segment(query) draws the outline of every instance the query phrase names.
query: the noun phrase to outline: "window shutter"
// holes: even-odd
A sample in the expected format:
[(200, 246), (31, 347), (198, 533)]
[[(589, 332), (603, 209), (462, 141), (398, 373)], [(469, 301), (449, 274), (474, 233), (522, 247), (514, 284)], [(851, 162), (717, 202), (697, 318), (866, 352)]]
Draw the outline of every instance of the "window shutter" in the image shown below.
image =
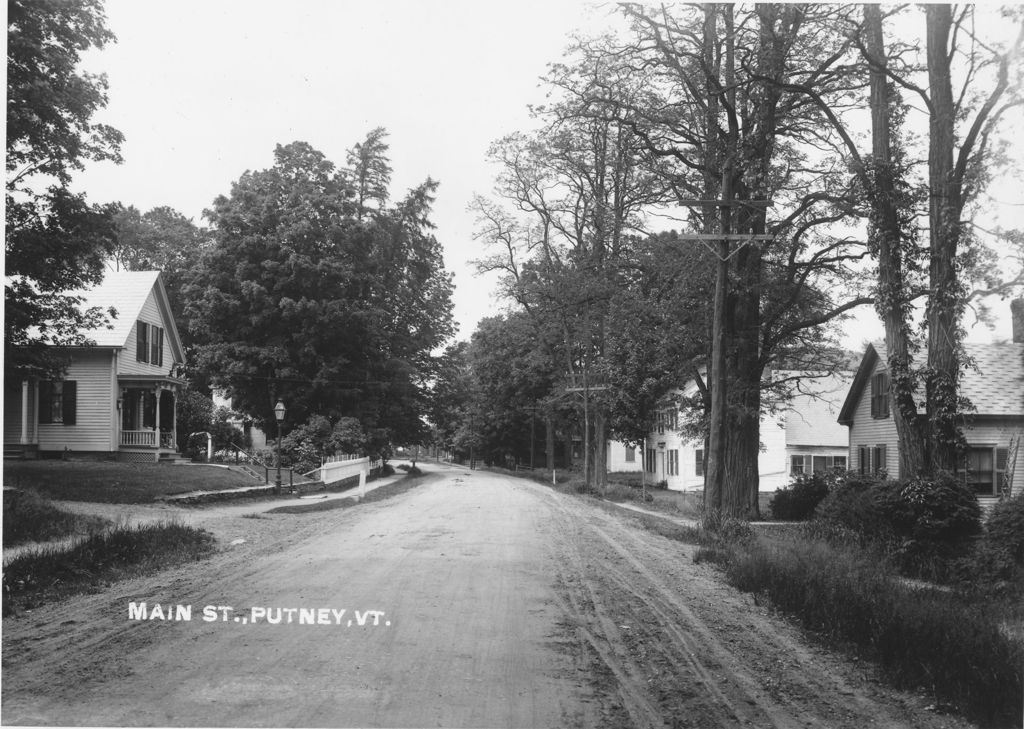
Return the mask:
[(702, 449), (695, 449), (695, 476), (704, 476), (704, 453)]
[(872, 418), (878, 418), (878, 398), (877, 394), (878, 384), (878, 378), (876, 374), (871, 378), (870, 401), (870, 414)]
[(38, 383), (39, 393), (39, 424), (52, 424), (52, 403), (53, 383), (49, 381), (41, 381)]
[(877, 447), (878, 455), (878, 461), (875, 468), (876, 471), (887, 470), (887, 458), (886, 445), (882, 444)]
[(139, 362), (147, 362), (148, 352), (148, 346), (146, 334), (146, 330), (147, 324), (141, 321), (137, 321), (136, 326), (136, 360)]
[(162, 366), (162, 349), (163, 329), (156, 326), (151, 326), (151, 345), (152, 349), (151, 353), (150, 362), (158, 366)]
[(77, 412), (77, 381), (63, 381), (63, 388), (62, 413), (63, 423), (66, 425), (75, 425)]

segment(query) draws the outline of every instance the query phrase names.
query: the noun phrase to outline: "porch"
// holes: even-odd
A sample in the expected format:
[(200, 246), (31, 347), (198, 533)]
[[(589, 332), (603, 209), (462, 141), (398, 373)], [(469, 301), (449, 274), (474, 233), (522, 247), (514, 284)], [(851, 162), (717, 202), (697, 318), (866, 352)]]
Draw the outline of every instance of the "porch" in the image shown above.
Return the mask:
[(132, 376), (119, 376), (120, 389), (117, 407), (120, 412), (118, 435), (118, 459), (128, 461), (148, 461), (174, 459), (178, 451), (176, 436), (177, 420), (177, 392), (179, 383), (169, 378), (149, 379)]

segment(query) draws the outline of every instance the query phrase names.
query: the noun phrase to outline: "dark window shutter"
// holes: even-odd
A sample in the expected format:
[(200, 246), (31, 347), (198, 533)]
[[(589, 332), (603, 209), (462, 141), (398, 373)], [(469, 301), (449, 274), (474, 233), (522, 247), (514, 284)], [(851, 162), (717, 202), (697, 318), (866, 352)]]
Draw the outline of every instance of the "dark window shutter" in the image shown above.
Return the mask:
[(77, 412), (77, 381), (63, 381), (62, 417), (64, 425), (75, 425)]
[(137, 328), (136, 357), (138, 362), (147, 362), (148, 352), (147, 330), (148, 326), (145, 322), (137, 321)]
[(164, 328), (157, 328), (157, 335), (156, 339), (157, 343), (157, 351), (156, 362), (158, 366), (163, 366), (163, 350)]
[(878, 398), (877, 394), (878, 382), (878, 377), (876, 375), (871, 377), (870, 404), (870, 414), (872, 418), (878, 418)]
[(48, 381), (41, 381), (39, 384), (39, 424), (52, 424), (52, 409), (53, 383)]
[(880, 395), (881, 411), (880, 418), (888, 418), (890, 413), (889, 410), (889, 379), (887, 375), (883, 374), (880, 377), (880, 386), (881, 390)]

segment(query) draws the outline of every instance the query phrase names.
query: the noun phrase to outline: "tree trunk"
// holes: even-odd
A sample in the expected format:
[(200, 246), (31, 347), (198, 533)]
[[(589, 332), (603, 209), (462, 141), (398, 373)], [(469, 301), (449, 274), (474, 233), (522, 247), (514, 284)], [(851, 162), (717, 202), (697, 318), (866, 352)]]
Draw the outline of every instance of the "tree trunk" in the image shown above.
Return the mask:
[[(724, 313), (728, 280), (727, 258), (729, 249), (728, 242), (724, 239), (718, 243), (719, 260), (717, 264), (709, 380), (711, 395), (711, 409), (709, 431), (709, 442), (705, 480), (704, 505), (707, 512), (718, 512), (722, 507), (722, 491), (724, 479), (724, 416), (726, 404), (724, 330)], [(707, 102), (705, 131), (706, 137), (705, 162), (705, 194), (709, 200), (724, 194), (722, 182), (728, 175), (723, 173), (721, 181), (712, 171), (719, 169), (720, 156), (717, 136), (719, 107), (717, 81), (718, 58), (716, 49), (717, 35), (717, 7), (710, 3), (704, 6), (703, 51), (708, 78), (706, 86)], [(705, 231), (711, 233), (717, 222), (711, 210), (705, 210)], [(721, 232), (725, 232), (723, 223)]]
[(599, 492), (604, 495), (607, 489), (607, 437), (606, 416), (599, 406), (595, 409), (594, 422), (594, 449), (595, 453), (594, 460), (595, 482)]
[(930, 261), (929, 274), (930, 291), (927, 315), (928, 327), (928, 374), (926, 389), (928, 435), (927, 468), (933, 473), (939, 470), (954, 471), (963, 440), (957, 424), (961, 331), (959, 325), (964, 305), (964, 292), (956, 271), (957, 249), (961, 235), (962, 189), (954, 174), (955, 112), (948, 47), (952, 20), (950, 5), (927, 5), (926, 10), (926, 30), (929, 89), (931, 94), (929, 152)]
[(867, 49), (873, 61), (870, 74), (870, 106), (872, 125), (872, 147), (873, 165), (869, 195), (871, 208), (868, 234), (870, 247), (877, 253), (879, 276), (875, 307), (884, 326), (890, 379), (890, 389), (893, 405), (890, 409), (897, 430), (900, 476), (907, 477), (921, 472), (925, 462), (924, 439), (917, 419), (915, 399), (916, 378), (912, 370), (909, 327), (907, 319), (911, 305), (908, 299), (902, 247), (905, 238), (900, 219), (898, 205), (897, 177), (900, 173), (893, 159), (890, 115), (892, 103), (884, 68), (887, 63), (882, 31), (881, 11), (878, 5), (865, 4), (864, 11)]

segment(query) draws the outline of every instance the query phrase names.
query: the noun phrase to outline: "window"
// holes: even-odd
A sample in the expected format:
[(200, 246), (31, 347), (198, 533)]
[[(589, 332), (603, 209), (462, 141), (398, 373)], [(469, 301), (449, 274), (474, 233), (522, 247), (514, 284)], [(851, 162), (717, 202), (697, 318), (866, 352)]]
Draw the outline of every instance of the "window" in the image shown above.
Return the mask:
[[(858, 446), (858, 457), (859, 461), (858, 472), (864, 474), (871, 474), (887, 470), (887, 450), (885, 444), (880, 444), (873, 447), (869, 446)], [(845, 468), (845, 457), (842, 462)]]
[(159, 366), (163, 366), (163, 342), (164, 332), (163, 328), (137, 320), (136, 360), (140, 362), (152, 364)]
[(75, 425), (77, 412), (77, 381), (66, 381), (44, 382), (39, 382), (39, 395), (40, 399), (39, 412), (39, 423), (44, 424), (54, 424)]
[(663, 435), (665, 432), (665, 413), (659, 412), (657, 415), (657, 431), (659, 435)]
[(645, 471), (652, 474), (656, 472), (656, 450), (650, 448), (646, 449), (645, 464)]
[(679, 474), (679, 465), (678, 450), (674, 449), (670, 449), (668, 452), (667, 461), (667, 476), (675, 476)]
[(695, 449), (695, 476), (704, 476), (704, 453), (703, 449)]
[(1005, 474), (1008, 457), (1008, 449), (991, 446), (970, 447), (964, 456), (963, 463), (958, 475), (979, 495), (993, 495), (997, 494)]
[(674, 410), (667, 413), (667, 424), (669, 429), (674, 432), (678, 430), (678, 411)]
[(635, 448), (631, 446), (625, 446), (625, 462), (629, 463), (633, 463), (636, 459), (636, 455)]
[(877, 419), (884, 419), (889, 417), (889, 378), (887, 373), (883, 372), (874, 374), (871, 380), (871, 417)]
[(846, 470), (846, 456), (796, 454), (791, 456), (791, 475), (809, 474), (815, 472), (825, 472), (835, 470)]

